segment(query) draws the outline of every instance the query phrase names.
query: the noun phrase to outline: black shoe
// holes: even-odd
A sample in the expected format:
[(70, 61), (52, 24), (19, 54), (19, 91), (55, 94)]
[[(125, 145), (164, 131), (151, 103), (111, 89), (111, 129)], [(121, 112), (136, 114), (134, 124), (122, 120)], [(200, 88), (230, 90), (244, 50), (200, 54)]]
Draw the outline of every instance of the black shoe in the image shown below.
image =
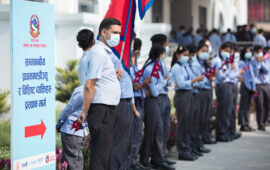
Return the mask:
[(249, 130), (247, 126), (241, 126), (240, 131), (244, 132), (248, 132)]
[(216, 141), (221, 142), (229, 142), (230, 140), (228, 138), (224, 137), (218, 137), (217, 136)]
[(165, 162), (169, 165), (177, 164), (176, 163), (176, 162), (168, 160), (166, 157), (164, 161)]
[(137, 164), (141, 169), (150, 170), (151, 168), (145, 166), (139, 163)]
[(147, 169), (153, 169), (153, 165), (150, 163), (143, 163), (139, 164), (141, 165)]
[(205, 144), (216, 144), (217, 143), (215, 139), (214, 138), (210, 138), (205, 140), (202, 142)]
[(247, 127), (248, 132), (257, 131), (255, 129), (250, 126), (247, 126)]
[(201, 153), (207, 153), (211, 152), (211, 150), (206, 148), (204, 146), (199, 148), (198, 147), (198, 151)]
[(152, 168), (148, 168), (138, 163), (139, 164), (132, 165), (131, 168), (133, 170), (149, 170)]
[(178, 160), (192, 161), (194, 161), (198, 159), (199, 158), (190, 154), (188, 155), (180, 155), (178, 156)]
[(266, 131), (265, 127), (259, 127), (258, 130), (262, 131)]
[(203, 154), (202, 153), (197, 150), (199, 149), (192, 149), (192, 153), (197, 156), (203, 156)]
[(235, 140), (241, 137), (243, 135), (241, 133), (237, 132), (235, 132), (233, 136), (233, 140)]
[(162, 170), (175, 170), (175, 168), (169, 165), (165, 162), (164, 162), (160, 164), (153, 164), (153, 168), (155, 169)]

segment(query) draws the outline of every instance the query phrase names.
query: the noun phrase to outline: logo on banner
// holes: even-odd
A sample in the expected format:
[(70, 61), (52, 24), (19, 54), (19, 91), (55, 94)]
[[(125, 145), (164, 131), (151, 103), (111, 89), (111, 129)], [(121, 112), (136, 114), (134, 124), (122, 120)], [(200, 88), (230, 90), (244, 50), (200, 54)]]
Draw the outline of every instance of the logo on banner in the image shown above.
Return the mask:
[(33, 38), (37, 38), (40, 34), (40, 26), (39, 19), (37, 15), (32, 15), (31, 19), (30, 20), (30, 33)]

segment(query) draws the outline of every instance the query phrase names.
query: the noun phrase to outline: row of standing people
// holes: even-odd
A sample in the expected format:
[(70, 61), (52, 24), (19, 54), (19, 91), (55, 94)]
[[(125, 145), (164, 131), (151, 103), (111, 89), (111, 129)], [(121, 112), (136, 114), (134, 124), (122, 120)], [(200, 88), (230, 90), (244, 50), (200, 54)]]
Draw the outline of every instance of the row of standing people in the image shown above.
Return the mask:
[[(113, 52), (111, 48), (117, 46), (120, 40), (121, 24), (118, 20), (111, 18), (106, 18), (101, 23), (99, 29), (99, 39), (95, 43), (93, 33), (89, 30), (84, 29), (79, 32), (77, 36), (78, 44), (84, 51), (78, 65), (78, 74), (81, 86), (75, 89), (68, 104), (59, 116), (56, 128), (61, 134), (64, 160), (68, 161), (68, 169), (83, 169), (83, 164), (82, 147), (87, 134), (86, 127), (88, 125), (91, 138), (90, 147), (90, 170), (109, 170), (150, 169), (154, 168), (168, 170), (175, 170), (172, 166), (175, 162), (169, 161), (165, 156), (165, 144), (168, 139), (170, 131), (170, 102), (167, 93), (165, 79), (160, 75), (164, 87), (159, 86), (156, 90), (157, 80), (152, 77), (149, 69), (145, 69), (142, 79), (138, 83), (134, 83), (134, 75), (136, 72), (136, 66), (131, 67), (130, 72), (134, 72), (132, 77), (127, 70), (123, 69), (119, 59)], [(141, 44), (139, 40), (136, 41), (132, 55), (137, 57), (140, 52)], [(151, 50), (150, 55), (154, 58), (157, 54), (155, 50)], [(81, 127), (76, 130), (77, 126), (74, 124), (77, 120)], [(162, 54), (164, 54), (165, 50), (162, 45)], [(163, 45), (168, 46), (167, 39)], [(153, 41), (160, 42), (159, 38)], [(141, 138), (144, 132), (144, 139)], [(143, 131), (143, 123), (145, 127)]]

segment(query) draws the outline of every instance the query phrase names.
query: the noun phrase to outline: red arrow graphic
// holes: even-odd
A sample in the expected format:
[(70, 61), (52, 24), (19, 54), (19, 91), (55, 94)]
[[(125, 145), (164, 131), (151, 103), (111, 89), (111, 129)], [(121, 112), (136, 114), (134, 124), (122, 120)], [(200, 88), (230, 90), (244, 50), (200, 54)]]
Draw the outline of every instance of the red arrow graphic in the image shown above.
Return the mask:
[(41, 139), (42, 139), (45, 133), (46, 129), (46, 127), (43, 121), (41, 119), (41, 124), (37, 125), (29, 126), (25, 127), (25, 138), (36, 136), (41, 135)]

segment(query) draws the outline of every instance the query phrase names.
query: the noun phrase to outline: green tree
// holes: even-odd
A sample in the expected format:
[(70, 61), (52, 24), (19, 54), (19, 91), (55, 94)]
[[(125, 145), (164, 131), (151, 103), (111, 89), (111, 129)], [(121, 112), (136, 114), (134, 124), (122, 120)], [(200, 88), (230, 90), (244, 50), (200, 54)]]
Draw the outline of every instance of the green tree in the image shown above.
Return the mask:
[(79, 86), (80, 84), (77, 72), (76, 67), (78, 63), (78, 60), (69, 60), (66, 64), (65, 68), (64, 69), (60, 68), (56, 68), (57, 73), (56, 74), (56, 100), (66, 103), (68, 102), (75, 88)]
[(6, 91), (8, 90), (4, 91), (0, 90), (0, 114), (3, 113), (8, 112), (10, 109), (10, 105), (7, 104), (7, 99), (10, 93), (10, 91)]

